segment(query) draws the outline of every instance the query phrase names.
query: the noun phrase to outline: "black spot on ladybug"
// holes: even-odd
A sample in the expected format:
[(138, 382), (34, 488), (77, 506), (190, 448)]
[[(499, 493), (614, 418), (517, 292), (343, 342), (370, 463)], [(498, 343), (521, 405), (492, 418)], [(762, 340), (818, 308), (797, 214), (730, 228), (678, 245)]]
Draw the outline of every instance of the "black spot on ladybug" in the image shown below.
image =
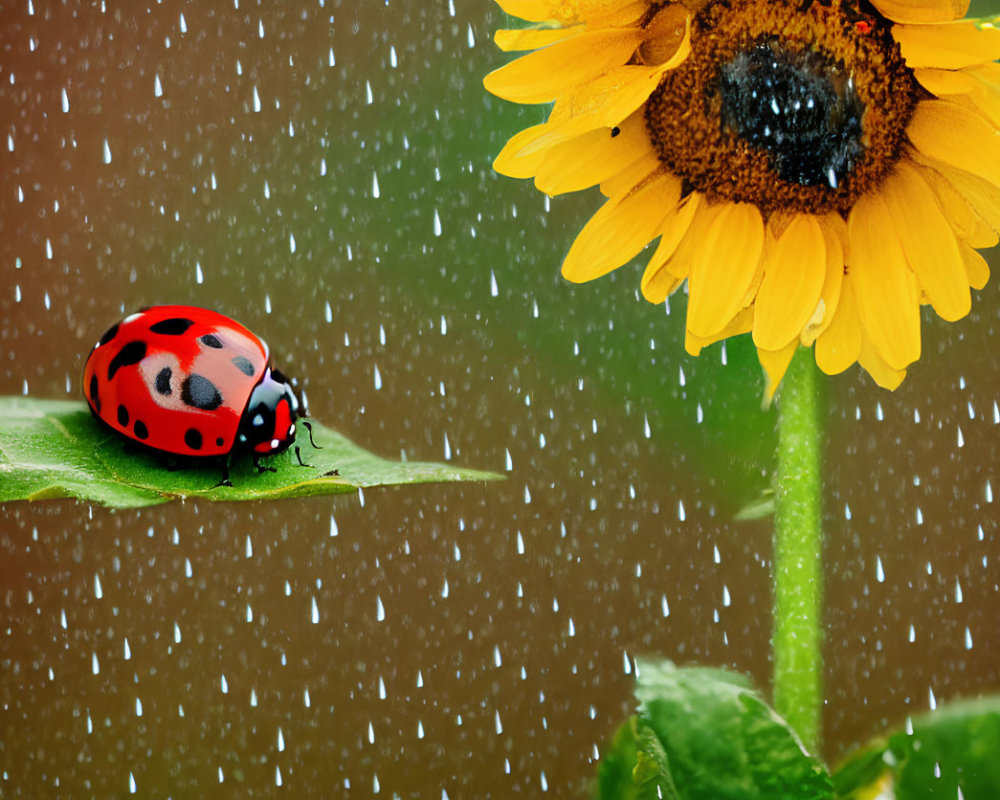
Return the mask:
[(613, 139), (619, 135), (620, 135), (621, 129), (617, 126), (616, 126), (611, 129), (611, 135)]
[(98, 381), (96, 375), (92, 375), (89, 388), (89, 395), (92, 405), (99, 415), (101, 408), (101, 403), (98, 388)]
[(192, 320), (184, 318), (169, 318), (155, 323), (150, 326), (150, 331), (161, 335), (178, 336), (184, 334), (194, 323)]
[(232, 361), (241, 372), (249, 377), (254, 376), (254, 368), (252, 362), (244, 356), (241, 355), (233, 357)]
[(162, 395), (170, 395), (172, 392), (170, 384), (170, 380), (172, 376), (172, 370), (168, 367), (164, 367), (157, 375), (155, 379), (155, 388), (158, 393)]
[(187, 377), (182, 384), (182, 399), (185, 404), (197, 408), (210, 411), (215, 409), (222, 405), (223, 399), (215, 384), (205, 377), (195, 373)]
[(208, 347), (215, 349), (223, 349), (223, 344), (214, 334), (207, 334), (200, 337), (200, 341)]
[(99, 341), (98, 346), (102, 346), (108, 343), (117, 335), (120, 325), (121, 324), (116, 324), (106, 331)]
[(149, 432), (147, 427), (141, 420), (136, 420), (133, 427), (134, 433), (137, 439), (144, 440), (148, 438)]
[(129, 420), (129, 413), (125, 405), (119, 405), (117, 412), (117, 417), (119, 424), (123, 427), (127, 427)]
[(221, 437), (217, 437), (216, 440), (216, 445), (221, 448), (224, 444), (224, 439)]
[(147, 350), (147, 346), (145, 342), (141, 341), (132, 341), (123, 346), (116, 356), (111, 361), (108, 368), (108, 381), (110, 382), (117, 371), (122, 367), (129, 366), (137, 363), (145, 357)]
[(202, 434), (198, 430), (191, 428), (186, 431), (184, 435), (185, 444), (192, 450), (200, 450), (203, 442)]

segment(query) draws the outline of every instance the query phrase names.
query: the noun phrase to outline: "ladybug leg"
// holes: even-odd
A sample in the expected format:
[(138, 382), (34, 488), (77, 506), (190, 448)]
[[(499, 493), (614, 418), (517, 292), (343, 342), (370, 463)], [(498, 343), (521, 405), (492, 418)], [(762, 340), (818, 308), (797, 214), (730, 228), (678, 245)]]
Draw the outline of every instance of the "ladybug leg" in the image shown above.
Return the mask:
[(223, 472), (222, 477), (218, 483), (212, 488), (217, 488), (223, 486), (227, 486), (232, 487), (233, 485), (230, 480), (229, 471), (229, 466), (230, 456), (226, 455), (222, 460), (222, 464)]
[[(315, 444), (313, 437), (313, 433), (312, 426), (309, 422), (303, 419), (302, 422), (303, 426), (305, 426), (309, 434), (310, 441), (311, 445), (314, 449), (322, 449), (321, 446)], [(300, 461), (301, 464), (301, 458)]]
[(298, 445), (294, 445), (294, 449), (299, 466), (306, 467), (311, 467), (313, 466), (302, 461), (300, 449)]
[(275, 467), (264, 465), (260, 462), (259, 455), (255, 453), (253, 455), (253, 462), (259, 474), (263, 474), (265, 472), (275, 472), (277, 471)]

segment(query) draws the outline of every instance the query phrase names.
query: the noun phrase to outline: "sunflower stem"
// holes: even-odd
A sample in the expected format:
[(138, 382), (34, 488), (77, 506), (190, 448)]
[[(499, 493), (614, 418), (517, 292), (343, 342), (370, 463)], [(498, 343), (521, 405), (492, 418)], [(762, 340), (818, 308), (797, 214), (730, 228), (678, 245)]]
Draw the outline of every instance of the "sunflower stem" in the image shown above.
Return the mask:
[(822, 702), (822, 622), (821, 618), (822, 576), (821, 482), (820, 471), (822, 435), (815, 364), (811, 350), (799, 347), (781, 384), (778, 400), (778, 460), (775, 487), (774, 584), (774, 626), (773, 641), (775, 709), (791, 724), (807, 748), (815, 752), (820, 742)]

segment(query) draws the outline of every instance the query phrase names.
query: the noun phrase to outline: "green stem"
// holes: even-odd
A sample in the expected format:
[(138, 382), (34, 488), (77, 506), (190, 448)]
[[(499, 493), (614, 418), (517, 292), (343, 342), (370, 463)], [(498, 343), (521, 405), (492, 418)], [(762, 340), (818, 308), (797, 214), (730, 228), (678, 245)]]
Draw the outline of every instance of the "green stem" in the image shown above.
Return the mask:
[(822, 436), (815, 362), (811, 350), (799, 348), (781, 384), (778, 400), (778, 461), (775, 488), (774, 584), (774, 629), (773, 640), (775, 708), (789, 723), (813, 753), (820, 743), (822, 700), (822, 558), (821, 499), (822, 485), (820, 473)]

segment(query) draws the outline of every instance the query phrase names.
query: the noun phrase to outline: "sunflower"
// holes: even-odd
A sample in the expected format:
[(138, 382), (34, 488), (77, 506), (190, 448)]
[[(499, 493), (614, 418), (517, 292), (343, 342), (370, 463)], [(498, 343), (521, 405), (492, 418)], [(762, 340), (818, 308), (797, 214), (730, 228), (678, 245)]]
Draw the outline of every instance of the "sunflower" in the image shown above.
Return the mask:
[(944, 320), (959, 320), (971, 310), (970, 288), (982, 289), (990, 272), (978, 250), (996, 245), (1000, 226), (1000, 70), (1000, 32), (988, 21), (965, 19), (966, 0), (497, 0), (504, 12), (534, 23), (524, 29), (496, 31), (496, 42), (504, 51), (531, 51), (485, 77), (485, 88), (503, 99), (524, 104), (553, 104), (546, 121), (513, 135), (494, 162), (496, 171), (515, 178), (534, 178), (536, 188), (550, 196), (598, 185), (606, 201), (577, 235), (562, 265), (562, 274), (573, 283), (593, 280), (629, 262), (652, 242), (640, 286), (645, 299), (658, 304), (687, 283), (686, 350), (696, 356), (708, 343), (750, 332), (766, 376), (766, 397), (771, 398), (799, 344), (814, 348), (817, 365), (833, 375), (858, 362), (878, 384), (893, 390), (920, 355), (920, 307), (928, 303)]

